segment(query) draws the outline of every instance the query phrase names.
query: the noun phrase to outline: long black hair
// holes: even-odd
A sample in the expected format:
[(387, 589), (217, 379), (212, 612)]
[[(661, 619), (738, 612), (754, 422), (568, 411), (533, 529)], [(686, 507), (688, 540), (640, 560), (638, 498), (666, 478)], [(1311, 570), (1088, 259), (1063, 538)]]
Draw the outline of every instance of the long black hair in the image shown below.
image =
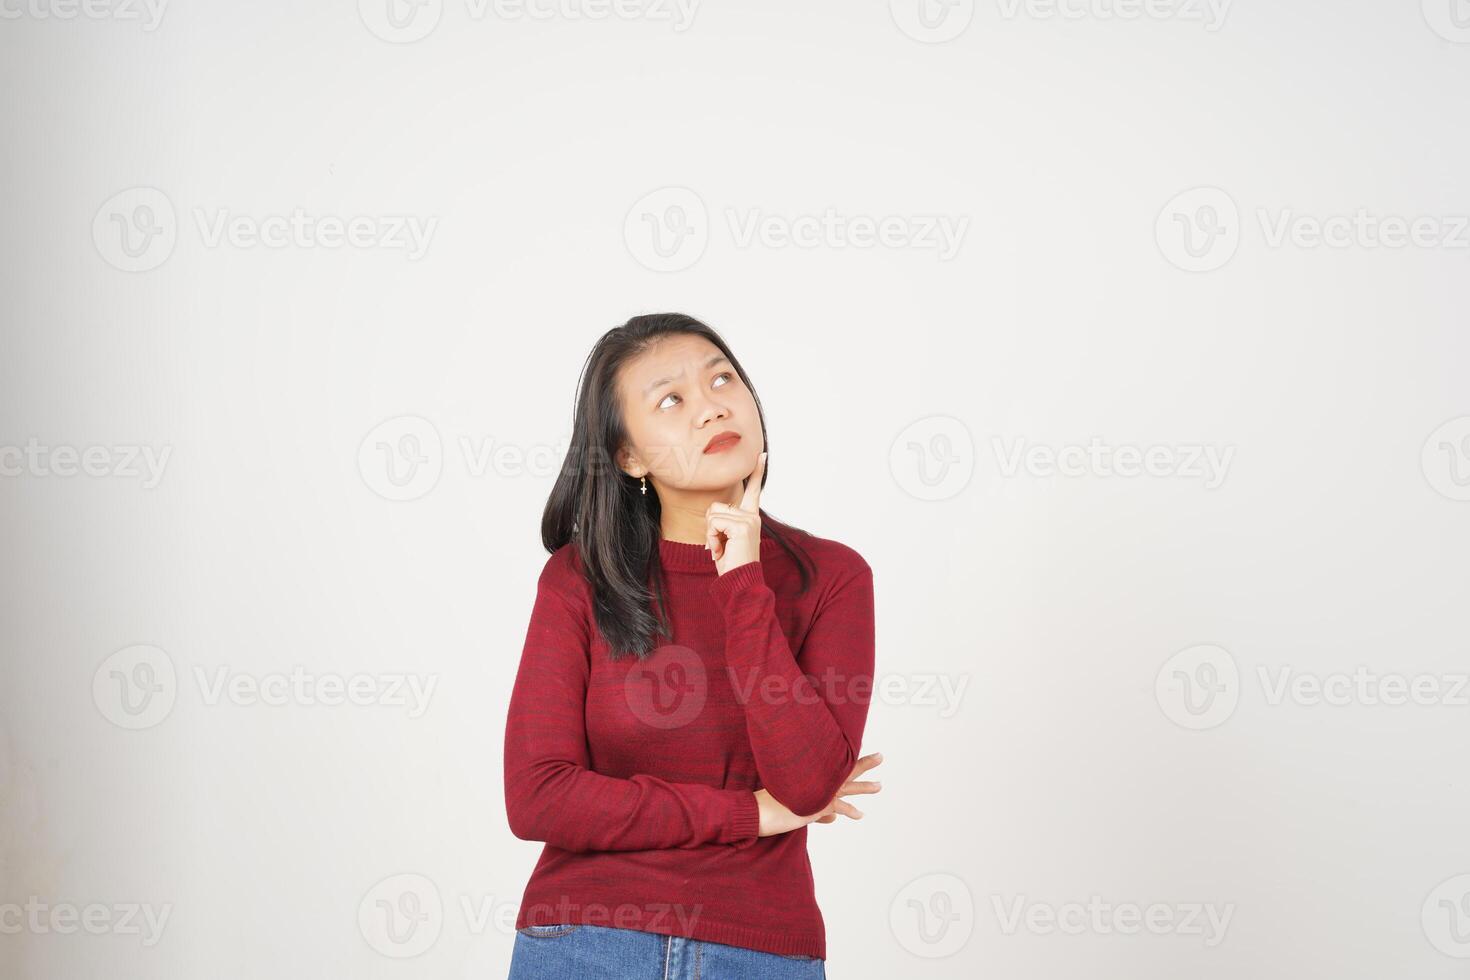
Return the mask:
[[(582, 571), (591, 589), (597, 628), (608, 644), (614, 661), (628, 651), (642, 660), (652, 655), (658, 635), (673, 640), (664, 605), (664, 585), (658, 543), (661, 537), (661, 504), (656, 493), (642, 494), (640, 482), (617, 467), (617, 451), (628, 440), (616, 378), (622, 365), (670, 335), (687, 334), (703, 337), (721, 350), (754, 398), (765, 446), (769, 447), (763, 411), (751, 381), (724, 340), (711, 327), (684, 313), (638, 315), (602, 335), (586, 358), (579, 381), (571, 444), (543, 512), (541, 534), (544, 547), (551, 553), (575, 540)], [(800, 573), (800, 592), (806, 592), (814, 573), (810, 558), (795, 539), (806, 531), (776, 521), (761, 510), (762, 537), (770, 536), (795, 563)], [(770, 476), (769, 455), (761, 487)]]

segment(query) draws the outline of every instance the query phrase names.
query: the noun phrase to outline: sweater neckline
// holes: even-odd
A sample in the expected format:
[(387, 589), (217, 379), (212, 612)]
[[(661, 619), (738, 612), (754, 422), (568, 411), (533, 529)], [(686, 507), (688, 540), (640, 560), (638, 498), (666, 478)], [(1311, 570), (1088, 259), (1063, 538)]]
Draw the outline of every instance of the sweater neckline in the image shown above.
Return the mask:
[[(660, 562), (664, 568), (672, 570), (716, 574), (717, 567), (710, 552), (706, 550), (703, 544), (680, 542), (659, 538)], [(763, 561), (779, 550), (779, 544), (769, 535), (763, 533), (760, 542), (760, 559)]]

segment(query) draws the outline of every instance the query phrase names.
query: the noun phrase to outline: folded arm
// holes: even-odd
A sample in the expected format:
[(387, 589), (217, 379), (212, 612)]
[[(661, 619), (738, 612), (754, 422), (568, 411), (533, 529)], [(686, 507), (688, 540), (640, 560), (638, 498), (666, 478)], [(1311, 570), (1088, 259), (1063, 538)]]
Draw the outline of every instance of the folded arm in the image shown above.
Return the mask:
[(591, 771), (584, 722), (589, 672), (590, 611), (578, 612), (555, 582), (552, 559), (542, 573), (508, 709), (504, 743), (505, 804), (510, 828), (519, 839), (542, 841), (570, 851), (601, 851), (696, 847), (711, 843), (746, 844), (758, 837), (759, 808), (753, 792), (676, 782), (642, 774), (623, 779)]
[(762, 785), (785, 807), (802, 816), (818, 812), (830, 802), (850, 774), (858, 758), (871, 695), (875, 653), (872, 569), (860, 560), (857, 567), (825, 596), (801, 645), (799, 657), (792, 652), (776, 614), (775, 594), (765, 582), (762, 562), (754, 561), (727, 571), (710, 584), (710, 595), (718, 604), (726, 621), (726, 660), (732, 686), (744, 706), (748, 733)]

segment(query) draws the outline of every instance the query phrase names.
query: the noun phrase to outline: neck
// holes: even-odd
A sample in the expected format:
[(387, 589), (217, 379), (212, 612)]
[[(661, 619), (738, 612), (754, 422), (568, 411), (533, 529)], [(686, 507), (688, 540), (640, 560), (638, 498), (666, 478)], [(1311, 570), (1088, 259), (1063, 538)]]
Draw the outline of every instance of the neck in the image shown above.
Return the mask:
[[(697, 572), (713, 575), (719, 571), (710, 552), (704, 549), (703, 543), (681, 542), (662, 539), (657, 544), (662, 567), (667, 570), (682, 572)], [(764, 520), (759, 548), (759, 561), (768, 562), (780, 552), (780, 545), (770, 536)]]
[(657, 488), (661, 512), (660, 537), (669, 541), (702, 545), (706, 543), (707, 513), (710, 503), (719, 502), (737, 505), (744, 491), (743, 483), (738, 482), (721, 492), (671, 490), (667, 488)]

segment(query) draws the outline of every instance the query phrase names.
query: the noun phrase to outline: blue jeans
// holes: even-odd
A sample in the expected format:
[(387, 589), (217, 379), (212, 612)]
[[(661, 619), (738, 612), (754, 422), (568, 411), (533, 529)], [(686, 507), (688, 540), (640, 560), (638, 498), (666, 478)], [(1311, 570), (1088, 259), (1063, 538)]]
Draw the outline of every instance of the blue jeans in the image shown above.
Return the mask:
[(607, 926), (570, 924), (528, 926), (517, 931), (508, 980), (826, 980), (824, 960), (810, 957), (783, 955), (699, 940)]

